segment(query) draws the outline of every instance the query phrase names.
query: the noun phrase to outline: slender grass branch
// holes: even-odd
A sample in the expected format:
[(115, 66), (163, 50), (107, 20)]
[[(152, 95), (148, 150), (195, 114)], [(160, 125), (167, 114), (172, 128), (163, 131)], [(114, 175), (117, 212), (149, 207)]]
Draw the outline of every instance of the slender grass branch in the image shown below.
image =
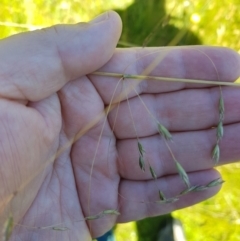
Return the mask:
[[(104, 130), (105, 124), (106, 124), (108, 115), (111, 110), (111, 106), (114, 99), (115, 94), (120, 82), (121, 82), (122, 78), (120, 78), (115, 88), (108, 107), (106, 113), (102, 127), (98, 140), (96, 148), (93, 159), (90, 172), (89, 188), (88, 193), (88, 212), (90, 216), (91, 210), (91, 191), (92, 181), (92, 177), (94, 166), (96, 160), (97, 154), (99, 147), (102, 135)], [(89, 224), (90, 230), (91, 232), (91, 224)]]
[(225, 86), (229, 86), (240, 87), (240, 83), (222, 82), (218, 81), (200, 80), (194, 79), (176, 78), (165, 77), (157, 76), (141, 75), (123, 74), (119, 73), (103, 72), (97, 72), (99, 71), (91, 73), (93, 75), (105, 76), (121, 78), (122, 77), (125, 79), (129, 78), (131, 79), (142, 80), (146, 79), (149, 80), (153, 80), (175, 82), (194, 83), (199, 84), (218, 85)]

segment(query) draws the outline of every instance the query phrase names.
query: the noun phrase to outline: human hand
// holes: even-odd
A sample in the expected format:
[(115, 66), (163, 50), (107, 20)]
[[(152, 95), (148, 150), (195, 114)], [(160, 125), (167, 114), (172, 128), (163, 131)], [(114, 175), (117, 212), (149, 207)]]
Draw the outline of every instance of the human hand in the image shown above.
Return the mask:
[[(193, 48), (173, 49), (166, 51), (162, 48), (130, 49), (115, 49), (121, 30), (120, 19), (114, 12), (110, 12), (97, 22), (67, 26), (61, 25), (39, 31), (16, 35), (0, 42), (0, 116), (1, 146), (0, 150), (1, 164), (0, 175), (2, 182), (0, 201), (1, 205), (1, 226), (11, 213), (16, 224), (10, 240), (90, 240), (105, 233), (117, 222), (124, 222), (162, 214), (197, 203), (212, 196), (218, 191), (220, 187), (213, 187), (202, 192), (192, 193), (182, 196), (179, 201), (169, 204), (161, 204), (151, 203), (158, 198), (158, 187), (162, 190), (167, 197), (173, 197), (184, 189), (184, 184), (179, 178), (174, 164), (164, 142), (157, 134), (155, 123), (141, 102), (142, 99), (153, 115), (173, 133), (174, 142), (169, 144), (176, 157), (186, 170), (193, 185), (205, 184), (221, 175), (213, 169), (211, 150), (216, 141), (215, 132), (211, 127), (217, 124), (218, 119), (217, 104), (219, 96), (219, 87), (198, 86), (176, 83), (145, 81), (136, 86), (136, 90), (141, 96), (141, 100), (134, 90), (128, 91), (134, 81), (127, 80), (116, 89), (116, 96), (122, 95), (123, 100), (120, 106), (112, 109), (105, 124), (104, 107), (109, 105), (116, 86), (118, 82), (118, 78), (89, 75), (96, 70), (123, 73), (127, 67), (126, 73), (140, 74), (148, 67), (160, 52), (166, 56), (154, 68), (151, 74), (164, 76), (213, 80), (217, 78), (213, 66), (206, 60), (206, 56)], [(239, 120), (240, 101), (238, 89), (223, 87), (223, 93), (226, 109), (224, 124), (225, 133), (221, 145), (221, 155), (220, 164), (232, 162), (239, 159), (240, 153), (238, 149), (240, 138), (235, 134), (240, 127)], [(239, 76), (239, 56), (231, 50), (219, 48), (198, 48), (213, 60), (219, 75), (220, 80), (233, 81)], [(158, 178), (155, 182), (149, 172), (142, 173), (138, 165), (138, 158), (136, 132), (146, 151), (145, 156), (154, 168)], [(118, 210), (120, 215), (106, 215), (101, 218), (87, 221), (87, 217), (99, 214), (104, 210)], [(53, 227), (66, 227), (66, 230), (54, 230)], [(130, 113), (126, 95), (129, 96)], [(114, 134), (110, 131), (114, 127)], [(141, 56), (148, 54), (136, 61)]]

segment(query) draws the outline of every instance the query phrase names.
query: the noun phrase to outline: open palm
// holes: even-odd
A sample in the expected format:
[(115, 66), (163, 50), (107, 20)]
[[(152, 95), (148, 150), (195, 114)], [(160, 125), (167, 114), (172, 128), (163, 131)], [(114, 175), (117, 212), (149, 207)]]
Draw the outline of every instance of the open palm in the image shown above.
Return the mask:
[[(90, 240), (105, 233), (117, 222), (124, 222), (162, 214), (194, 204), (215, 194), (219, 186), (202, 192), (188, 194), (173, 204), (157, 204), (152, 202), (158, 199), (158, 189), (162, 190), (167, 197), (174, 197), (184, 189), (184, 184), (178, 176), (174, 163), (164, 142), (157, 133), (156, 124), (151, 114), (174, 134), (174, 142), (169, 144), (176, 157), (188, 173), (193, 185), (204, 184), (219, 177), (219, 173), (212, 169), (211, 150), (216, 141), (215, 129), (210, 128), (218, 123), (218, 115), (217, 108), (219, 96), (219, 88), (193, 84), (159, 82), (143, 80), (138, 86), (134, 80), (124, 80), (119, 83), (117, 78), (101, 76), (90, 74), (97, 70), (108, 72), (142, 74), (160, 53), (165, 57), (150, 70), (152, 75), (171, 77), (213, 80), (234, 81), (239, 75), (239, 56), (233, 51), (222, 48), (188, 48), (167, 50), (154, 48), (140, 49), (115, 49), (121, 30), (120, 18), (114, 12), (110, 12), (88, 24), (83, 23), (70, 26), (62, 25), (39, 31), (14, 36), (0, 42), (0, 116), (1, 146), (0, 150), (1, 164), (0, 175), (2, 184), (1, 197), (2, 224), (12, 212), (16, 224), (11, 240)], [(240, 128), (240, 111), (239, 90), (225, 87), (223, 91), (226, 108), (226, 116), (224, 122), (225, 135), (221, 145), (221, 164), (236, 161), (240, 155), (239, 147), (240, 138), (235, 134)], [(154, 181), (149, 171), (143, 173), (138, 165), (137, 136), (144, 146), (146, 159), (154, 168), (158, 179)], [(121, 105), (113, 109), (106, 120), (105, 108), (110, 104), (113, 95), (122, 97)], [(87, 217), (97, 215), (105, 210), (118, 210), (120, 215), (104, 215), (98, 219), (87, 221)], [(215, 63), (216, 71), (206, 55)]]

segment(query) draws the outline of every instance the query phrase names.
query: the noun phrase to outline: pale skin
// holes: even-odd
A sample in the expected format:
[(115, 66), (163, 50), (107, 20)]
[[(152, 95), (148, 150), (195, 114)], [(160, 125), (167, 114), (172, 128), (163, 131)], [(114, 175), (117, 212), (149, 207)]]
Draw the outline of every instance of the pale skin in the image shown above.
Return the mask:
[[(121, 74), (129, 64), (128, 72), (140, 75), (156, 56), (154, 54), (142, 59), (141, 64), (135, 60), (140, 56), (165, 49), (152, 48), (136, 49), (116, 49), (116, 45), (121, 33), (121, 21), (116, 13), (108, 12), (95, 22), (73, 25), (60, 25), (39, 31), (21, 34), (0, 41), (0, 153), (1, 167), (0, 171), (1, 189), (0, 193), (1, 211), (1, 226), (7, 218), (7, 213), (2, 211), (9, 207), (15, 222), (33, 229), (16, 225), (10, 240), (90, 240), (105, 233), (116, 223), (130, 221), (163, 214), (195, 204), (216, 194), (219, 190), (220, 186), (203, 191), (186, 195), (176, 202), (171, 204), (158, 205), (151, 202), (158, 200), (158, 186), (167, 197), (173, 197), (184, 189), (168, 150), (157, 132), (154, 122), (142, 104), (135, 91), (128, 93), (131, 110), (138, 136), (146, 151), (145, 156), (154, 167), (158, 180), (153, 181), (149, 172), (142, 173), (138, 165), (138, 155), (136, 133), (134, 129), (127, 101), (124, 99), (119, 109), (115, 108), (108, 116), (98, 148), (95, 160), (94, 158), (104, 118), (95, 125), (91, 125), (109, 103), (117, 83), (118, 78), (90, 75), (95, 71), (116, 72)], [(153, 115), (173, 133), (174, 142), (170, 144), (172, 150), (187, 172), (193, 185), (204, 184), (221, 176), (213, 167), (211, 156), (211, 150), (216, 141), (215, 130), (210, 128), (218, 124), (218, 111), (219, 87), (192, 85), (181, 83), (170, 83), (145, 80), (135, 88)], [(213, 67), (203, 54), (190, 48), (172, 49), (157, 67), (153, 69), (152, 74), (172, 77), (217, 80), (217, 75)], [(236, 88), (222, 87), (225, 104), (224, 137), (220, 144), (221, 150), (220, 165), (240, 160), (240, 138), (238, 134), (240, 130), (240, 89)], [(240, 59), (238, 54), (230, 49), (222, 48), (198, 47), (212, 59), (218, 72), (220, 81), (232, 82), (240, 75)], [(118, 210), (121, 215), (101, 215), (103, 210)], [(86, 221), (85, 217), (99, 214), (99, 219)], [(82, 137), (78, 136), (90, 122), (90, 127)], [(57, 224), (55, 228), (38, 229), (33, 227), (44, 227)], [(111, 129), (113, 126), (116, 113), (118, 114), (112, 135)], [(116, 91), (116, 95), (120, 94), (121, 87)]]

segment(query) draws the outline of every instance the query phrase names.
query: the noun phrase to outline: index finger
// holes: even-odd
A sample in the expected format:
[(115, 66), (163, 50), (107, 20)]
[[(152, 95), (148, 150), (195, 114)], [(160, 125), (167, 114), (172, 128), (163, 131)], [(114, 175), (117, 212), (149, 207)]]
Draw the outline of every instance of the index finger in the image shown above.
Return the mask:
[[(232, 82), (236, 80), (240, 74), (240, 58), (238, 53), (231, 49), (220, 47), (193, 46), (189, 47), (177, 47), (155, 48), (141, 48), (117, 49), (109, 62), (98, 71), (111, 72), (125, 74), (139, 75), (143, 74), (145, 75), (187, 79), (191, 79), (210, 80)], [(152, 80), (141, 80), (125, 79), (124, 81), (126, 89), (131, 88), (133, 84), (138, 94), (145, 93), (161, 93), (179, 90), (186, 88), (193, 88), (206, 87), (210, 85), (198, 84), (192, 84), (180, 82), (172, 82)], [(122, 83), (117, 87), (119, 78), (93, 75), (89, 76), (106, 104), (109, 104), (115, 89), (116, 88), (115, 96), (120, 96), (123, 89)], [(130, 98), (136, 96), (136, 92), (130, 89), (128, 97)], [(125, 98), (122, 93), (123, 100)]]

